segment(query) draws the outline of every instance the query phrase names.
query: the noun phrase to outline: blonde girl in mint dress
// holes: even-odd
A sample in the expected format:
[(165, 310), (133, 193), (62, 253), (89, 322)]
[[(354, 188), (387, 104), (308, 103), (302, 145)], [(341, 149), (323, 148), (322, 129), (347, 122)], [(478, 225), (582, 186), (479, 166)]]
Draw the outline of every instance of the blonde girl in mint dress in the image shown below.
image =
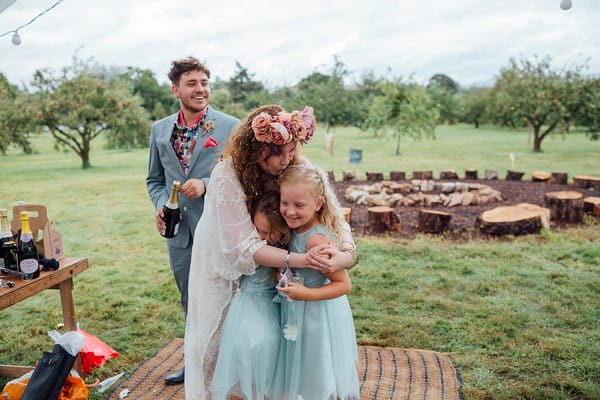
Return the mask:
[[(352, 314), (346, 294), (352, 288), (347, 269), (327, 274), (309, 269), (298, 269), (293, 272), (293, 278), (282, 288), (278, 286), (280, 293), (288, 298), (281, 302), (281, 321), (283, 335), (279, 352), (273, 399), (282, 400), (341, 400), (358, 399), (360, 395), (357, 371), (358, 355)], [(303, 252), (317, 245), (330, 242), (338, 245), (342, 219), (338, 212), (337, 201), (323, 174), (311, 167), (297, 165), (289, 167), (280, 177), (280, 211), (292, 233), (288, 249), (293, 252)]]

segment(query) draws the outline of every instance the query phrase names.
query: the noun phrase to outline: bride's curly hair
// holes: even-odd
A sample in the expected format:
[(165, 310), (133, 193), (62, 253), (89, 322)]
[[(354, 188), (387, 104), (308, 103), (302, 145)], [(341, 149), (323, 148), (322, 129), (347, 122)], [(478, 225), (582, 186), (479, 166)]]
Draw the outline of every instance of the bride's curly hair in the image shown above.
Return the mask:
[[(252, 127), (252, 120), (263, 111), (273, 116), (286, 109), (278, 105), (272, 104), (270, 105), (264, 105), (254, 110), (244, 119), (233, 133), (224, 150), (223, 157), (231, 157), (234, 169), (246, 196), (246, 204), (249, 211), (252, 211), (252, 207), (256, 202), (265, 192), (265, 175), (259, 164), (260, 158), (266, 148), (269, 156), (282, 154), (282, 146), (264, 142), (260, 142), (256, 140)], [(297, 151), (295, 157), (290, 164), (295, 164), (301, 162)]]

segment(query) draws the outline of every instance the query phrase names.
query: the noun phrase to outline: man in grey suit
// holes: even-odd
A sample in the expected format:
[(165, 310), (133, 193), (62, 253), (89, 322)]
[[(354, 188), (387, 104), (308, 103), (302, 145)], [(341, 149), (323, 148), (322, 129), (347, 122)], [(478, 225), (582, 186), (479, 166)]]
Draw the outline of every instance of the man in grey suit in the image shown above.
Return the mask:
[[(148, 193), (156, 209), (156, 226), (159, 233), (164, 233), (165, 227), (162, 208), (168, 199), (173, 180), (181, 181), (179, 201), (181, 219), (177, 235), (167, 241), (170, 265), (181, 296), (181, 302), (185, 318), (187, 311), (187, 299), (188, 281), (194, 232), (203, 211), (204, 203), (204, 195), (210, 178), (210, 174), (230, 134), (239, 124), (238, 119), (213, 109), (209, 104), (211, 93), (209, 84), (210, 70), (192, 56), (185, 59), (173, 61), (168, 76), (172, 83), (172, 92), (180, 101), (180, 111), (154, 123), (151, 130), (148, 175), (146, 180)], [(180, 384), (184, 382), (184, 370), (182, 369), (166, 377), (165, 384)]]

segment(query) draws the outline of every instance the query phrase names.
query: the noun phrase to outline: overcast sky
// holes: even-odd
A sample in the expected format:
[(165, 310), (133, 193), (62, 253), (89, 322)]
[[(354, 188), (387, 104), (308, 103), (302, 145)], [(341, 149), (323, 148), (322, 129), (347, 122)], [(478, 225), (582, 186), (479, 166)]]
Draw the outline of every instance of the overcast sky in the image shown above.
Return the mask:
[[(366, 70), (388, 78), (403, 76), (424, 84), (434, 73), (445, 73), (464, 87), (476, 84), (491, 84), (501, 68), (508, 65), (509, 59), (549, 55), (558, 69), (571, 63), (589, 63), (589, 73), (600, 75), (600, 0), (573, 0), (571, 10), (562, 11), (559, 0), (317, 0), (292, 1), (256, 0), (64, 0), (59, 5), (19, 31), (22, 42), (18, 47), (11, 43), (12, 33), (0, 38), (0, 70), (13, 83), (30, 83), (34, 70), (48, 67), (57, 69), (70, 64), (76, 51), (83, 60), (92, 57), (99, 63), (108, 66), (134, 66), (154, 71), (159, 82), (167, 82), (166, 76), (171, 60), (191, 54), (206, 62), (214, 77), (228, 79), (233, 75), (236, 59), (261, 81), (271, 88), (294, 84), (313, 71), (328, 72), (336, 54), (357, 79)], [(17, 0), (0, 14), (0, 35), (25, 24), (58, 0)], [(0, 5), (7, 4), (12, 0), (0, 0)]]

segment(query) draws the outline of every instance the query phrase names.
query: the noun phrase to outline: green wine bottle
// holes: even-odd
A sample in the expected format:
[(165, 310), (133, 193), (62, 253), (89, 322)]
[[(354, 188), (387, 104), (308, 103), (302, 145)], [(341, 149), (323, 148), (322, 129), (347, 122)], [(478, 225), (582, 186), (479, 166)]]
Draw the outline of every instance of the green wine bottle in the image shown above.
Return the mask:
[(37, 250), (31, 229), (27, 212), (23, 211), (20, 213), (21, 225), (21, 232), (18, 243), (18, 250), (17, 254), (19, 271), (21, 272), (21, 280), (30, 280), (39, 277), (40, 273), (40, 268)]

